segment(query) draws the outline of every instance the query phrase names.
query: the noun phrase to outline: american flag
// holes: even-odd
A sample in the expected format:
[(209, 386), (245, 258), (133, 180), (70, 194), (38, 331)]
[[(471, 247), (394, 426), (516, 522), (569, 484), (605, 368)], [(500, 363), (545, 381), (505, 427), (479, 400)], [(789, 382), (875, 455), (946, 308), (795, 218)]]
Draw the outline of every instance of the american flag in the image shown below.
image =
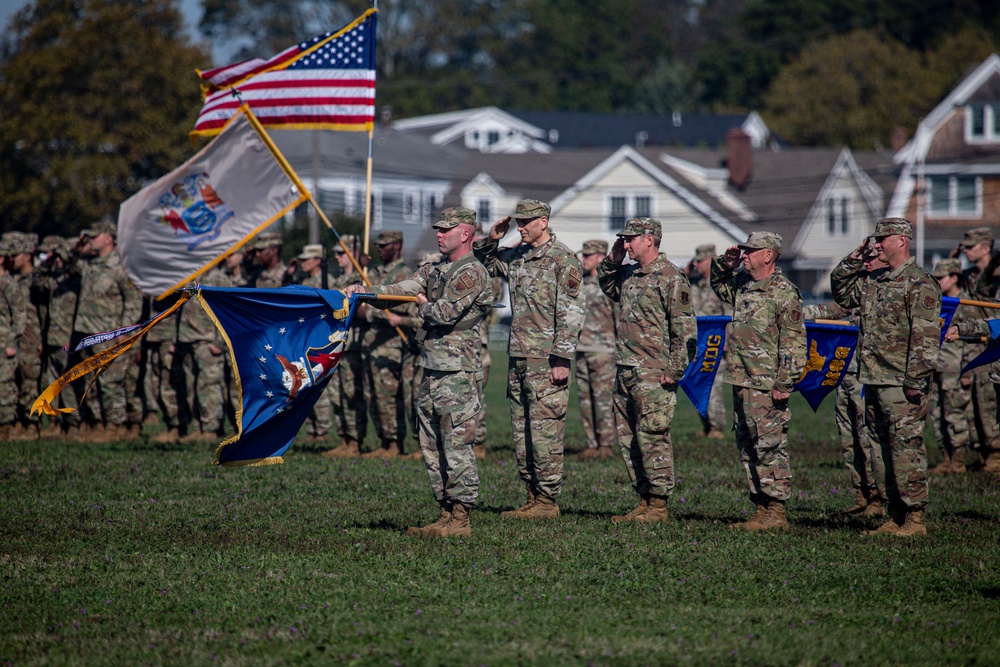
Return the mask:
[(198, 73), (207, 85), (206, 96), (192, 135), (207, 136), (217, 134), (241, 105), (231, 92), (236, 89), (263, 125), (291, 129), (322, 129), (364, 131), (372, 128), (374, 120), (376, 9), (371, 9), (341, 30), (329, 32), (298, 44), (266, 60), (259, 58)]

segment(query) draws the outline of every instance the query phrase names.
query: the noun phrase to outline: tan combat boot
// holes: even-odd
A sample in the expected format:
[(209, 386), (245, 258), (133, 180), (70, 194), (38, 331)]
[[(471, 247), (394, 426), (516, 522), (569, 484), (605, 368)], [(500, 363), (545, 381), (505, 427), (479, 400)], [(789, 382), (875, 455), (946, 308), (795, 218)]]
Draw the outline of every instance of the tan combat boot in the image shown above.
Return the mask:
[(422, 451), (418, 448), (412, 452), (408, 453), (404, 452), (404, 441), (399, 441), (397, 446), (398, 448), (398, 457), (404, 460), (422, 460), (423, 456)]
[(623, 515), (618, 515), (612, 516), (611, 521), (616, 524), (626, 522), (635, 521), (649, 509), (649, 496), (646, 494), (642, 494), (638, 505), (627, 513)]
[(322, 452), (321, 456), (329, 458), (338, 458), (361, 457), (360, 445), (359, 442), (350, 438), (343, 438), (339, 447)]
[(766, 511), (758, 522), (747, 526), (745, 530), (779, 530), (788, 528), (789, 524), (785, 515), (785, 501), (767, 498), (767, 504)]
[(859, 488), (856, 491), (856, 497), (854, 506), (840, 513), (843, 514), (857, 514), (862, 512), (868, 507), (868, 497), (866, 493), (863, 489)]
[(724, 439), (725, 435), (723, 431), (719, 429), (710, 429), (704, 436), (711, 439)]
[(585, 450), (579, 455), (582, 460), (590, 460), (599, 458), (599, 447), (593, 447)]
[(129, 424), (125, 427), (128, 435), (128, 438), (132, 440), (137, 440), (142, 439), (142, 425), (134, 422)]
[(1000, 473), (1000, 452), (992, 451), (987, 454), (980, 471), (989, 474), (993, 474)]
[(954, 474), (965, 474), (967, 471), (965, 461), (966, 449), (960, 449), (962, 450), (957, 450), (952, 454), (951, 461), (951, 468), (950, 472)]
[(886, 510), (887, 504), (880, 496), (876, 488), (868, 489), (867, 506), (864, 510), (860, 512), (858, 516), (863, 517), (882, 517), (886, 515)]
[(641, 523), (668, 523), (668, 501), (666, 497), (662, 496), (650, 495), (648, 501), (648, 509), (642, 514), (637, 516), (634, 520)]
[(520, 518), (531, 519), (551, 519), (556, 518), (560, 515), (560, 510), (554, 499), (549, 498), (540, 493), (537, 496), (534, 504), (520, 516)]
[(158, 434), (152, 438), (152, 442), (157, 443), (170, 443), (179, 442), (180, 436), (177, 427), (172, 427)]
[(7, 424), (3, 424), (5, 425), (0, 425), (0, 441), (8, 441), (11, 430), (11, 425)]
[(361, 454), (362, 458), (371, 459), (380, 459), (393, 458), (395, 454), (392, 441), (382, 440), (380, 446), (374, 450)]
[(452, 518), (452, 503), (446, 500), (439, 501), (440, 512), (438, 517), (434, 522), (422, 527), (411, 527), (407, 529), (407, 534), (413, 536), (428, 536), (428, 531), (434, 530), (446, 524)]
[(754, 525), (758, 525), (767, 511), (767, 506), (766, 497), (751, 494), (751, 500), (755, 505), (755, 511), (745, 522), (736, 522), (728, 525), (728, 528), (737, 530), (752, 529), (747, 526)]
[(908, 512), (903, 523), (893, 534), (898, 537), (910, 537), (920, 535), (926, 536), (927, 532), (925, 522), (925, 512), (922, 510), (914, 510)]
[(875, 529), (863, 531), (863, 535), (871, 536), (876, 535), (892, 535), (897, 533), (900, 529), (900, 524), (895, 519), (890, 516), (887, 521)]
[(24, 425), (16, 421), (10, 428), (7, 440), (12, 441), (24, 441), (29, 439), (29, 438)]
[(486, 460), (486, 449), (485, 445), (474, 445), (473, 450), (474, 456), (476, 460)]
[(501, 512), (500, 516), (506, 518), (524, 518), (523, 515), (535, 505), (539, 494), (529, 482), (526, 486), (528, 497), (527, 503), (513, 510)]
[(456, 501), (452, 506), (452, 513), (449, 521), (438, 527), (434, 528), (429, 528), (426, 534), (427, 536), (442, 537), (471, 537), (471, 530), (468, 506)]
[(932, 468), (928, 469), (927, 474), (933, 476), (950, 474), (952, 471), (952, 457), (946, 452), (943, 453), (944, 458), (941, 462)]

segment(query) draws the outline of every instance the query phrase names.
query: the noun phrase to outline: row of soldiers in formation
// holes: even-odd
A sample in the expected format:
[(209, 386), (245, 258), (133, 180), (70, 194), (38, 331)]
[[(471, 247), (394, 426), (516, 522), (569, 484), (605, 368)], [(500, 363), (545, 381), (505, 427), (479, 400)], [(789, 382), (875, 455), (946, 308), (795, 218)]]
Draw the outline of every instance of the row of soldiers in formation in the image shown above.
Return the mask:
[[(508, 394), (517, 464), (528, 495), (525, 504), (500, 516), (524, 519), (557, 518), (563, 478), (563, 439), (571, 359), (576, 359), (592, 457), (608, 456), (617, 447), (638, 497), (638, 505), (612, 522), (666, 522), (674, 480), (670, 428), (676, 404), (677, 385), (696, 352), (695, 303), (706, 313), (727, 309), (732, 317), (722, 378), (732, 385), (735, 439), (755, 512), (730, 528), (753, 531), (787, 528), (785, 505), (792, 493), (787, 437), (790, 393), (811, 359), (806, 347), (805, 318), (853, 316), (859, 328), (856, 380), (840, 389), (856, 420), (844, 429), (846, 458), (858, 489), (858, 504), (848, 511), (886, 520), (867, 534), (905, 537), (926, 534), (927, 465), (922, 433), (934, 390), (943, 406), (942, 379), (954, 371), (939, 364), (941, 294), (954, 295), (955, 262), (940, 265), (932, 277), (910, 257), (911, 224), (901, 217), (879, 220), (874, 235), (841, 262), (831, 276), (837, 310), (804, 310), (801, 293), (776, 267), (783, 242), (778, 234), (754, 231), (745, 242), (716, 256), (713, 248), (703, 246), (685, 272), (661, 254), (662, 223), (649, 217), (629, 220), (610, 251), (600, 240), (586, 243), (580, 260), (548, 230), (549, 206), (540, 201), (523, 200), (511, 216), (496, 223), (486, 237), (466, 247), (476, 215), (468, 209), (447, 209), (436, 225), (443, 262), (403, 283), (378, 287), (348, 286), (345, 291), (418, 296), (418, 313), (434, 327), (441, 349), (424, 345), (424, 381), (418, 391), (421, 448), (440, 513), (436, 521), (409, 530), (413, 535), (471, 536), (469, 511), (478, 501), (478, 479), (467, 420), (482, 410), (480, 381), (467, 361), (474, 353), (457, 338), (463, 322), (478, 322), (489, 277), (503, 277), (510, 286), (512, 314), (509, 344)], [(981, 284), (991, 283), (994, 269), (979, 262), (981, 252), (992, 257), (992, 239), (980, 228), (969, 233), (959, 247), (982, 274)], [(989, 436), (980, 439), (981, 468), (992, 473), (1000, 463)], [(607, 353), (612, 346), (614, 375), (596, 376), (591, 352)], [(706, 435), (723, 436), (718, 403), (706, 423)], [(498, 247), (514, 219), (522, 242), (509, 249)], [(937, 470), (957, 470), (954, 445), (945, 444), (947, 464)], [(611, 416), (598, 390), (612, 386)], [(603, 311), (612, 325), (601, 330), (595, 314)], [(866, 387), (863, 409), (857, 406), (859, 384)], [(984, 332), (982, 320), (971, 320), (969, 331)], [(964, 332), (962, 320), (948, 334), (951, 339)], [(594, 344), (594, 331), (603, 333), (603, 344)], [(996, 429), (995, 412), (983, 419)]]
[[(486, 321), (502, 278), (510, 284), (513, 317), (510, 330), (508, 388), (518, 466), (529, 501), (506, 515), (522, 518), (557, 517), (570, 363), (575, 358), (590, 459), (620, 452), (641, 502), (615, 521), (663, 521), (674, 478), (669, 428), (676, 402), (676, 385), (695, 350), (695, 313), (733, 315), (723, 378), (733, 386), (736, 439), (756, 510), (751, 519), (734, 526), (755, 530), (785, 526), (784, 505), (791, 489), (786, 443), (788, 393), (805, 365), (804, 318), (847, 316), (844, 310), (803, 310), (801, 296), (776, 266), (782, 239), (762, 231), (720, 256), (703, 245), (684, 272), (660, 254), (661, 223), (651, 218), (631, 219), (610, 252), (604, 241), (588, 241), (578, 258), (548, 230), (548, 204), (525, 199), (514, 212), (522, 242), (514, 248), (500, 249), (512, 218), (501, 220), (477, 244), (475, 214), (467, 209), (448, 209), (437, 224), (440, 255), (411, 275), (401, 260), (402, 235), (385, 231), (376, 241), (382, 265), (369, 273), (374, 288), (365, 287), (345, 249), (357, 243), (348, 236), (336, 256), (342, 274), (325, 278), (328, 288), (420, 293), (417, 304), (361, 309), (331, 389), (309, 419), (310, 438), (323, 442), (340, 436), (329, 456), (359, 455), (369, 413), (381, 444), (374, 456), (402, 455), (407, 424), (415, 426), (442, 516), (421, 534), (467, 534), (478, 485), (473, 453), (485, 436), (483, 401)], [(114, 248), (115, 225), (99, 222), (73, 242), (10, 232), (2, 240), (6, 271), (3, 283), (9, 306), (7, 367), (2, 424), (8, 437), (35, 437), (38, 426), (24, 413), (42, 379), (55, 379), (75, 358), (65, 350), (88, 333), (111, 330), (139, 320), (144, 303), (123, 273)], [(226, 412), (235, 412), (222, 340), (200, 308), (185, 305), (175, 327), (157, 327), (146, 340), (145, 363), (115, 364), (100, 378), (89, 402), (57, 428), (67, 437), (103, 439), (138, 435), (144, 416), (158, 408), (167, 427), (162, 439), (206, 439), (223, 433)], [(934, 377), (946, 460), (940, 472), (960, 470), (974, 441), (986, 471), (999, 467), (995, 407), (992, 376), (977, 386), (976, 375), (956, 382), (970, 392), (963, 431), (952, 369), (938, 365), (936, 348), (900, 360), (898, 331), (889, 346), (865, 332), (886, 333), (864, 321), (864, 303), (900, 297), (895, 275), (902, 264), (917, 270), (908, 254), (909, 222), (892, 219), (879, 222), (874, 245), (853, 252), (834, 287), (841, 308), (854, 308), (862, 330), (856, 384), (904, 388), (904, 401), (918, 404), (933, 393), (922, 384)], [(858, 511), (879, 515), (893, 511), (885, 531), (911, 535), (922, 530), (927, 483), (894, 481), (927, 463), (925, 454), (910, 455), (917, 463), (886, 467), (901, 422), (886, 422), (894, 407), (871, 389), (862, 408), (848, 381), (837, 404), (848, 463), (858, 491)], [(247, 275), (245, 258), (236, 253), (201, 279), (204, 285), (276, 287), (295, 281), (322, 287), (322, 246), (306, 246), (290, 267), (281, 262), (281, 236), (263, 233), (252, 246), (254, 275)], [(953, 261), (938, 266), (932, 291), (896, 299), (928, 314), (957, 283), (976, 286), (978, 296), (993, 296), (992, 237), (987, 228), (970, 231), (960, 246), (974, 267), (962, 273)], [(725, 422), (720, 391), (714, 391), (705, 434), (722, 438)], [(459, 371), (471, 373), (463, 385), (437, 377)], [(477, 292), (481, 276), (466, 265), (486, 267), (485, 297)], [(888, 242), (899, 266), (880, 267)], [(422, 415), (421, 396), (439, 394)], [(451, 450), (468, 444), (471, 463)], [(460, 338), (459, 355), (446, 344), (449, 335)], [(870, 374), (881, 358), (892, 372)], [(460, 443), (442, 434), (467, 429)], [(411, 342), (417, 342), (422, 363), (416, 363)], [(459, 319), (442, 325), (442, 311)], [(466, 509), (455, 527), (456, 505)], [(906, 447), (922, 449), (908, 434)], [(87, 387), (76, 387), (78, 402)]]

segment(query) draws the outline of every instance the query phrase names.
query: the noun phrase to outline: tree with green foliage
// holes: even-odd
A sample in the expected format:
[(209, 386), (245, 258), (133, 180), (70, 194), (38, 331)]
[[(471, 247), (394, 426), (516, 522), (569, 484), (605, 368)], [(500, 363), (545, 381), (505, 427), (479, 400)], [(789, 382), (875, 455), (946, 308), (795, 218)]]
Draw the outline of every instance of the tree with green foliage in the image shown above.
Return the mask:
[(193, 150), (186, 136), (197, 115), (201, 90), (193, 69), (207, 61), (207, 55), (187, 42), (181, 17), (172, 3), (164, 0), (38, 0), (12, 17), (0, 59), (0, 197), (0, 225), (4, 228), (70, 235), (103, 215), (115, 214), (120, 203), (151, 181), (183, 162)]
[[(892, 129), (903, 126), (912, 136), (918, 121), (931, 110), (957, 81), (968, 67), (978, 65), (990, 52), (989, 40), (967, 33), (942, 42), (943, 51), (933, 53), (927, 58), (889, 37), (868, 31), (857, 30), (846, 35), (832, 37), (806, 47), (792, 63), (782, 69), (765, 95), (762, 115), (774, 131), (794, 145), (845, 146), (860, 149), (877, 149), (887, 147)], [(933, 64), (933, 68), (925, 66), (925, 59)]]

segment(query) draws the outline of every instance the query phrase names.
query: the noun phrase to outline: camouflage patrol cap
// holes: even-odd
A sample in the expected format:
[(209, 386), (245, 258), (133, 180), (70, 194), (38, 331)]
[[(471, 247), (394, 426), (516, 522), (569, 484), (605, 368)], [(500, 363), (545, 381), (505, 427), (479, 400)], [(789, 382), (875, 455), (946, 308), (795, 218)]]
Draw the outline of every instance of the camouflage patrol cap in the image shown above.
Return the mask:
[(301, 253), (296, 258), (300, 260), (317, 259), (321, 259), (323, 255), (323, 246), (320, 244), (310, 244), (304, 246)]
[(960, 245), (971, 248), (979, 243), (984, 242), (992, 243), (994, 241), (993, 230), (989, 227), (979, 227), (967, 231), (964, 235)]
[(617, 237), (629, 237), (648, 234), (658, 238), (662, 237), (662, 227), (660, 221), (647, 217), (629, 219), (626, 223), (626, 227), (622, 231), (617, 233)]
[(376, 241), (376, 245), (385, 245), (393, 243), (401, 243), (403, 240), (403, 232), (396, 230), (389, 230), (387, 231), (383, 231), (378, 234)]
[(895, 235), (901, 235), (906, 237), (912, 239), (912, 227), (910, 222), (903, 218), (896, 217), (892, 218), (884, 218), (878, 221), (873, 236), (877, 239)]
[(471, 209), (463, 207), (452, 207), (441, 210), (440, 219), (431, 226), (436, 229), (451, 229), (461, 224), (476, 225), (476, 213)]
[(598, 254), (607, 254), (608, 250), (608, 241), (597, 239), (593, 239), (584, 242), (581, 253), (583, 256)]
[(56, 251), (66, 244), (67, 240), (63, 237), (56, 235), (46, 235), (41, 241), (38, 246), (38, 250), (45, 253), (50, 253)]
[(550, 216), (551, 208), (548, 204), (536, 199), (525, 199), (518, 202), (512, 217), (515, 219), (531, 219)]
[(274, 232), (267, 232), (258, 235), (252, 247), (255, 250), (261, 250), (274, 247), (281, 247), (282, 243), (281, 234)]
[(937, 262), (931, 275), (936, 278), (946, 277), (950, 275), (961, 275), (962, 271), (961, 260), (948, 257)]
[(711, 258), (716, 255), (716, 246), (713, 244), (703, 244), (696, 247), (695, 252), (694, 261), (701, 261), (705, 259)]
[(338, 244), (333, 247), (333, 252), (337, 254), (345, 254), (344, 246), (351, 249), (353, 253), (357, 253), (360, 246), (359, 240), (356, 235), (346, 234), (339, 237), (343, 245)]
[(23, 253), (34, 253), (37, 247), (38, 235), (33, 233), (15, 232), (7, 232), (2, 235), (3, 242), (11, 255), (15, 255)]
[(101, 234), (108, 234), (114, 238), (117, 238), (117, 227), (115, 223), (108, 221), (101, 221), (93, 224), (90, 228), (83, 230), (82, 235), (91, 238), (97, 237)]
[(777, 233), (762, 231), (756, 231), (750, 233), (746, 242), (737, 246), (739, 248), (743, 250), (764, 249), (768, 249), (776, 252), (780, 252), (782, 247), (782, 238)]

